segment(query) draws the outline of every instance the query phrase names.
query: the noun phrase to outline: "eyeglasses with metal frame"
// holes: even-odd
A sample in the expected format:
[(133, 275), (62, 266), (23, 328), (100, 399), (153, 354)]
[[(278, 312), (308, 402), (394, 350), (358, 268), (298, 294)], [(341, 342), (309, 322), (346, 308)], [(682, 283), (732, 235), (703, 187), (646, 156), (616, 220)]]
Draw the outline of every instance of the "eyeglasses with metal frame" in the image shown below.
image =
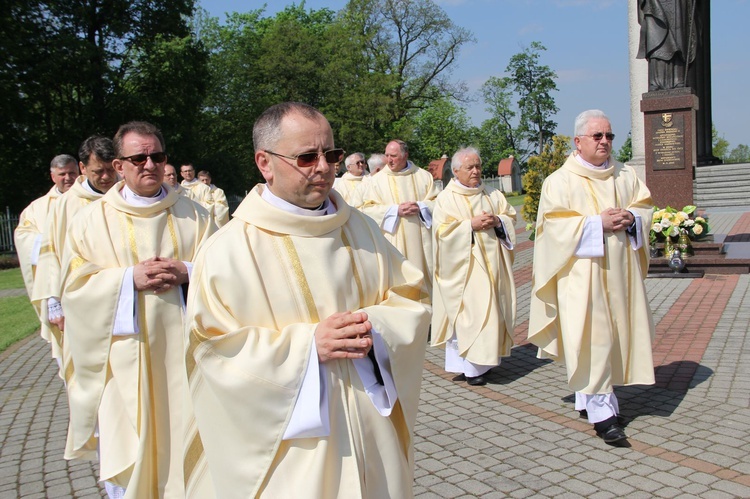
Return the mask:
[(315, 166), (319, 161), (319, 157), (324, 156), (327, 164), (333, 164), (341, 162), (345, 154), (344, 150), (340, 148), (337, 148), (322, 152), (309, 152), (291, 156), (285, 155), (268, 150), (264, 150), (266, 153), (288, 159), (295, 160), (298, 167), (303, 168), (309, 168)]
[(164, 152), (156, 152), (148, 154), (143, 153), (124, 157), (117, 158), (117, 159), (131, 162), (133, 164), (138, 167), (144, 166), (149, 158), (151, 159), (154, 164), (161, 164), (167, 162), (167, 154)]
[(612, 142), (615, 138), (615, 134), (611, 132), (604, 133), (600, 132), (596, 132), (598, 133), (590, 134), (585, 134), (583, 135), (589, 137), (593, 138), (596, 142), (600, 141), (604, 138), (606, 137), (608, 141)]

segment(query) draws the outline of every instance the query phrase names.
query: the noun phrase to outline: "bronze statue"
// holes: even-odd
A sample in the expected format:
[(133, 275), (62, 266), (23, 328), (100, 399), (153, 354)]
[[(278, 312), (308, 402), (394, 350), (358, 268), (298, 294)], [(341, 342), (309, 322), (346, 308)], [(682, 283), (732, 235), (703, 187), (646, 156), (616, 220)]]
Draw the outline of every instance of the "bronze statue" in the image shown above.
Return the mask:
[(688, 87), (692, 86), (689, 71), (696, 58), (699, 40), (699, 18), (696, 14), (696, 0), (639, 0), (638, 16), (641, 27), (640, 34), (640, 43), (637, 58), (647, 59), (649, 70), (649, 91)]

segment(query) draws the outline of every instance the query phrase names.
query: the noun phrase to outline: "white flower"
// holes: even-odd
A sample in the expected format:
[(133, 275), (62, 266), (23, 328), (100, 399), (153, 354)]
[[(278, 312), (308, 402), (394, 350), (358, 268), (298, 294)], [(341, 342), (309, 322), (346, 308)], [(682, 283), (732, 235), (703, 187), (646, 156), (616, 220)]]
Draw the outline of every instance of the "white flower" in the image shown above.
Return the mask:
[(693, 232), (695, 235), (699, 235), (702, 234), (703, 230), (703, 228), (700, 224), (696, 224), (693, 228)]
[(683, 224), (686, 227), (692, 227), (694, 224), (695, 226), (695, 221), (691, 219), (687, 219), (689, 220), (685, 220)]
[(663, 228), (671, 227), (672, 223), (669, 219), (663, 217), (660, 223)]
[(676, 226), (672, 226), (669, 235), (672, 237), (674, 237), (678, 235), (679, 233), (679, 228)]
[(662, 225), (660, 223), (656, 223), (652, 225), (652, 230), (657, 233), (660, 233), (663, 229)]

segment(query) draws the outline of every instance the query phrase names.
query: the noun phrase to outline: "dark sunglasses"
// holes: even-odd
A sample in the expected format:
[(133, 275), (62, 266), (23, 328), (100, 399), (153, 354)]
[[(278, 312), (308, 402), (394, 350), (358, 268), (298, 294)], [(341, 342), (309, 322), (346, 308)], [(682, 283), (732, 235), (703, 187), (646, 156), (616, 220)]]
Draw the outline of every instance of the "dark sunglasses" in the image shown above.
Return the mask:
[(159, 164), (167, 162), (167, 154), (164, 152), (155, 152), (150, 154), (138, 154), (125, 157), (121, 157), (117, 159), (128, 161), (138, 167), (144, 166), (149, 158), (151, 159), (154, 164)]
[(324, 156), (327, 163), (332, 164), (342, 161), (345, 154), (344, 149), (337, 148), (320, 153), (318, 152), (310, 152), (292, 156), (283, 155), (269, 150), (265, 150), (266, 153), (285, 158), (295, 160), (298, 167), (303, 168), (307, 168), (315, 166), (318, 162), (320, 157)]
[(361, 164), (364, 165), (366, 164), (366, 161), (362, 160), (358, 160), (360, 161), (356, 161), (356, 164), (359, 165)]
[(596, 141), (600, 141), (605, 137), (611, 142), (615, 139), (615, 134), (610, 132), (606, 133), (599, 132), (589, 135), (585, 135), (592, 138)]

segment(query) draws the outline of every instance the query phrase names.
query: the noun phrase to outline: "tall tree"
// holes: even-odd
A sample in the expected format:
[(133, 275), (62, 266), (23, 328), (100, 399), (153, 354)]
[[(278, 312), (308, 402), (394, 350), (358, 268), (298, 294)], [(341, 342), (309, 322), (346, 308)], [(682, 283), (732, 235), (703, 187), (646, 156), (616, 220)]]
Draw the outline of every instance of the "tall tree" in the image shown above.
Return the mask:
[(426, 166), (430, 161), (441, 158), (443, 154), (450, 157), (460, 147), (468, 145), (470, 124), (464, 109), (459, 107), (453, 102), (448, 99), (441, 99), (435, 101), (428, 107), (417, 114), (414, 119), (414, 137), (410, 145), (410, 157), (417, 165)]
[(545, 179), (563, 165), (569, 153), (570, 136), (555, 135), (551, 142), (545, 145), (542, 154), (530, 157), (528, 161), (528, 168), (522, 179), (523, 187), (526, 194), (522, 211), (523, 216), (527, 223), (527, 229), (532, 229), (536, 222), (542, 186)]
[(552, 119), (559, 109), (556, 105), (552, 93), (558, 89), (555, 82), (556, 74), (548, 66), (540, 64), (540, 54), (547, 49), (540, 42), (532, 42), (530, 46), (512, 57), (506, 69), (509, 78), (508, 83), (519, 97), (518, 104), (520, 111), (520, 128), (525, 134), (530, 142), (535, 143), (538, 154), (542, 154), (544, 145), (548, 143), (554, 134), (557, 124)]
[(388, 107), (389, 118), (392, 123), (397, 123), (414, 111), (420, 110), (439, 96), (450, 98), (462, 98), (465, 93), (464, 85), (451, 82), (449, 78), (460, 49), (466, 44), (474, 41), (473, 34), (468, 30), (456, 25), (433, 0), (352, 0), (346, 5), (347, 18), (360, 23), (356, 32), (362, 36), (368, 55), (369, 71), (393, 76), (388, 94), (393, 98)]
[(622, 147), (618, 151), (616, 155), (617, 160), (623, 163), (632, 160), (632, 140), (630, 132), (627, 138)]
[[(8, 101), (12, 108), (7, 132), (0, 133), (0, 163), (25, 166), (26, 179), (16, 178), (12, 189), (0, 188), (0, 195), (17, 210), (49, 188), (48, 165), (52, 156), (64, 152), (75, 154), (81, 141), (93, 133), (113, 134), (117, 126), (127, 119), (149, 119), (161, 125), (169, 143), (173, 137), (185, 137), (185, 143), (190, 144), (188, 120), (161, 121), (166, 114), (174, 115), (173, 106), (184, 116), (194, 116), (201, 98), (201, 81), (205, 72), (201, 66), (201, 47), (192, 43), (186, 19), (192, 14), (194, 0), (109, 0), (103, 3), (84, 0), (42, 0), (30, 1), (10, 0), (9, 9), (3, 9), (3, 16), (11, 15), (6, 25), (15, 27), (0, 34), (0, 52), (7, 57), (0, 66), (0, 86), (9, 92)], [(173, 102), (186, 103), (185, 96), (190, 96), (190, 106), (163, 104)], [(175, 77), (167, 86), (165, 80), (170, 74)], [(170, 61), (156, 61), (160, 56), (169, 57)]]

